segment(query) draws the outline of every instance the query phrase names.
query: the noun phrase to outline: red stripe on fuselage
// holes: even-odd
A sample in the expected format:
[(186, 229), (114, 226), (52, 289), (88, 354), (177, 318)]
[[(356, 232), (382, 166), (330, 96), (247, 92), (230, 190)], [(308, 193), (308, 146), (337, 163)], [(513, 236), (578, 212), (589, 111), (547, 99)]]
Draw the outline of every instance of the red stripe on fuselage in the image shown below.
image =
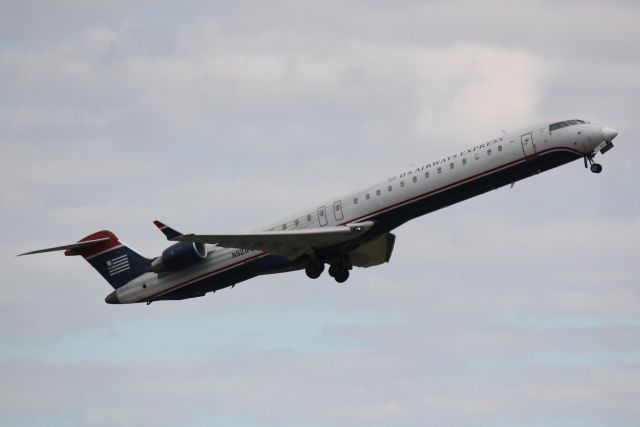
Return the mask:
[(512, 161), (502, 165), (454, 182), (433, 190), (418, 195), (397, 203), (377, 210), (359, 217), (350, 220), (339, 225), (342, 225), (367, 218), (373, 215), (384, 212), (420, 199), (443, 191), (460, 184), (468, 182), (480, 177), (488, 175), (492, 173), (506, 168), (518, 163), (524, 162), (539, 155), (553, 151), (569, 151), (584, 157), (584, 154), (576, 150), (569, 148), (552, 148), (538, 152), (534, 155), (533, 155), (517, 160)]
[[(261, 252), (261, 253), (245, 259), (240, 260), (228, 265), (195, 277), (186, 281), (173, 286), (166, 290), (160, 292), (151, 296), (146, 299), (147, 300), (161, 296), (181, 288), (189, 285), (202, 279), (212, 276), (236, 266), (239, 264), (246, 263), (267, 255), (265, 252)], [(143, 300), (139, 302), (146, 301)]]

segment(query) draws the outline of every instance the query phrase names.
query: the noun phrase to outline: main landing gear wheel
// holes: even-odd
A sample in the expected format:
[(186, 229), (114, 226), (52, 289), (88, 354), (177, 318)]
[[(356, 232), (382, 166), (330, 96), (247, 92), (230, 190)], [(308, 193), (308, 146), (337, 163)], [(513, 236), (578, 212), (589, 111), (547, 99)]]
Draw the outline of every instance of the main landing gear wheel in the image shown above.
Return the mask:
[(322, 263), (311, 263), (305, 268), (305, 272), (309, 278), (313, 279), (317, 279), (322, 273), (324, 270), (324, 264)]
[(603, 167), (599, 164), (592, 161), (595, 155), (595, 153), (587, 154), (584, 158), (584, 163), (585, 169), (589, 163), (591, 172), (598, 174), (598, 173), (602, 172)]
[(329, 269), (329, 275), (334, 278), (336, 282), (341, 283), (345, 282), (348, 278), (349, 276), (349, 272), (343, 265), (339, 264), (332, 264)]
[(591, 172), (596, 173), (601, 173), (602, 169), (603, 169), (601, 165), (597, 163), (592, 163), (590, 167)]
[(345, 269), (342, 270), (337, 273), (334, 277), (334, 279), (337, 281), (335, 282), (341, 283), (345, 282), (349, 277), (349, 271)]

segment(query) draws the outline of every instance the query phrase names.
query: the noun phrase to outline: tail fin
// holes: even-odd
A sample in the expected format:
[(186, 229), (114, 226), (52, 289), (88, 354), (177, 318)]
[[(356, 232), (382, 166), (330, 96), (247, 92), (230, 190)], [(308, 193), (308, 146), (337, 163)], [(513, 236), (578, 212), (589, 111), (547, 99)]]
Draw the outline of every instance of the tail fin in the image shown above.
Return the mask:
[(103, 241), (88, 247), (80, 247), (70, 248), (65, 250), (65, 256), (71, 256), (80, 255), (91, 264), (114, 289), (117, 289), (136, 277), (148, 271), (151, 264), (151, 260), (144, 257), (139, 254), (119, 241), (116, 235), (110, 231), (106, 230), (102, 230), (92, 234), (80, 240), (78, 243), (89, 241), (98, 241), (104, 239)]

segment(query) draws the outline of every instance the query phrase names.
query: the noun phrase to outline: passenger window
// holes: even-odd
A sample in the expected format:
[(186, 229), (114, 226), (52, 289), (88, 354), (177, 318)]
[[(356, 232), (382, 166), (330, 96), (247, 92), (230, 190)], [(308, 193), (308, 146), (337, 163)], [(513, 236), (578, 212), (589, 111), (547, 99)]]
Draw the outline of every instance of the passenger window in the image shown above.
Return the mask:
[(376, 195), (379, 196), (381, 195), (381, 190), (379, 189), (377, 190), (376, 191)]
[(499, 145), (498, 147), (498, 151), (502, 151), (503, 149), (502, 145)]
[(392, 185), (388, 186), (388, 191), (391, 192), (392, 190), (392, 186), (390, 186)]
[(312, 217), (309, 213), (309, 215), (307, 215), (307, 221), (310, 222), (311, 222)]
[(353, 201), (354, 204), (357, 204), (358, 202), (358, 198), (354, 198)]
[(425, 172), (425, 178), (429, 178), (429, 172), (427, 172), (429, 171)]
[(294, 220), (294, 225), (297, 226), (299, 225), (299, 220), (297, 219)]
[(440, 167), (437, 168), (437, 172), (439, 175), (442, 171), (442, 168)]
[(490, 149), (487, 150), (487, 155), (491, 155), (492, 150)]
[(412, 179), (412, 180), (415, 184), (417, 181), (417, 176), (413, 176)]
[(480, 157), (478, 152), (477, 154), (476, 152), (475, 156), (474, 156), (476, 160), (479, 160)]
[(462, 164), (465, 165), (467, 164), (467, 159), (465, 158), (462, 159)]
[(366, 195), (366, 199), (369, 200), (370, 199), (370, 195), (368, 192)]
[(450, 163), (450, 169), (454, 169), (454, 163)]

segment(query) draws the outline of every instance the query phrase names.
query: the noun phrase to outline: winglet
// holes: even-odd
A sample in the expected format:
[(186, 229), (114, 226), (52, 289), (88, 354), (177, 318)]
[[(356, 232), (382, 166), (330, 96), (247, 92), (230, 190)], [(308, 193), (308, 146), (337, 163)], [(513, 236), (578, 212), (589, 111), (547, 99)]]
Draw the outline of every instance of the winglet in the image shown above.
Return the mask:
[(154, 223), (159, 230), (166, 236), (168, 240), (172, 240), (183, 235), (183, 234), (159, 221), (160, 220), (155, 220)]

